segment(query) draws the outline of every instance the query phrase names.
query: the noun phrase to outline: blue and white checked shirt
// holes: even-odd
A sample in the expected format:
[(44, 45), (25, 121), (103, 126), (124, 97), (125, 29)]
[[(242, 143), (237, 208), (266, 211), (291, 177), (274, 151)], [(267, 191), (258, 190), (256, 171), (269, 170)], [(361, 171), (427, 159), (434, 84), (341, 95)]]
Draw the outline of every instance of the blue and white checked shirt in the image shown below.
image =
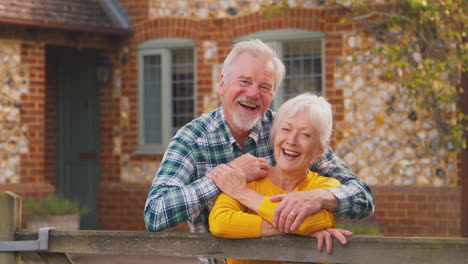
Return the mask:
[[(181, 128), (172, 139), (165, 153), (159, 169), (155, 177), (149, 192), (145, 206), (144, 215), (146, 226), (149, 231), (159, 231), (174, 227), (188, 219), (190, 232), (209, 232), (208, 217), (216, 197), (220, 192), (212, 180), (203, 176), (221, 164), (226, 164), (245, 153), (241, 151), (240, 145), (236, 142), (224, 118), (223, 107), (220, 107), (214, 111), (203, 115)], [(374, 197), (369, 187), (352, 173), (350, 169), (328, 148), (322, 156), (314, 160), (311, 169), (321, 175), (333, 177), (339, 180), (343, 185), (336, 188), (328, 189), (340, 200), (340, 206), (337, 215), (344, 218), (361, 218), (372, 214), (374, 209)], [(275, 165), (272, 148), (269, 142), (269, 136), (274, 115), (271, 110), (267, 110), (258, 123), (253, 129), (246, 142), (247, 153), (267, 159), (270, 166)], [(208, 259), (200, 259), (200, 263), (224, 263), (224, 260)]]

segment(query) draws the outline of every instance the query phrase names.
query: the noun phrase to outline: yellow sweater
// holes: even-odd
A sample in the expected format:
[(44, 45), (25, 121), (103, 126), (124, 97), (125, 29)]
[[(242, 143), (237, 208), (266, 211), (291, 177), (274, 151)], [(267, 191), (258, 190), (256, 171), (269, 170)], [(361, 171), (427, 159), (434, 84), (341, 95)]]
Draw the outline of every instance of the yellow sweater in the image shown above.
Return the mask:
[[(262, 222), (262, 218), (271, 223), (274, 215), (274, 210), (278, 204), (270, 201), (270, 197), (279, 194), (285, 194), (287, 192), (276, 186), (267, 177), (247, 184), (252, 189), (265, 196), (258, 211), (258, 215), (227, 195), (223, 193), (219, 195), (211, 212), (209, 218), (209, 224), (211, 233), (216, 236), (226, 238), (251, 238), (260, 237)], [(302, 235), (308, 235), (314, 232), (327, 228), (333, 227), (336, 223), (338, 219), (334, 214), (324, 209), (313, 215), (308, 216), (294, 233)], [(301, 191), (305, 191), (319, 188), (323, 189), (336, 187), (341, 184), (335, 179), (318, 175), (315, 172), (309, 171), (307, 178), (296, 187), (292, 192)], [(228, 259), (228, 264), (258, 264), (281, 263), (273, 261), (238, 260)]]

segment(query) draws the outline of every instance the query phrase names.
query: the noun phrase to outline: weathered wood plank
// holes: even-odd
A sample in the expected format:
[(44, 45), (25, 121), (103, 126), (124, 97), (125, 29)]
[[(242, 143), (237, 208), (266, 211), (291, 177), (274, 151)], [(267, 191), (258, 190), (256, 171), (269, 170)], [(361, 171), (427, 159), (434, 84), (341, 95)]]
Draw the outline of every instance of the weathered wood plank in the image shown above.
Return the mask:
[(41, 259), (45, 264), (73, 264), (73, 263), (66, 253), (48, 252), (37, 252), (37, 253)]
[[(468, 239), (460, 238), (410, 238), (367, 236), (357, 236), (349, 238), (349, 245), (343, 246), (334, 241), (334, 252), (330, 255), (324, 252), (317, 252), (315, 239), (293, 235), (285, 235), (251, 239), (221, 239), (205, 233), (180, 233), (164, 232), (158, 233), (122, 231), (67, 231), (51, 230), (50, 235), (49, 252), (58, 252), (96, 254), (156, 255), (187, 257), (207, 257), (276, 260), (299, 262), (317, 262), (374, 264), (399, 263), (437, 263), (466, 264), (468, 259)], [(16, 240), (29, 240), (37, 238), (37, 231), (27, 230), (17, 230), (16, 235)]]
[[(15, 233), (21, 226), (21, 198), (13, 193), (9, 192), (2, 192), (0, 195), (0, 241), (13, 241)], [(16, 252), (0, 252), (0, 263), (7, 264), (20, 263), (20, 255)]]

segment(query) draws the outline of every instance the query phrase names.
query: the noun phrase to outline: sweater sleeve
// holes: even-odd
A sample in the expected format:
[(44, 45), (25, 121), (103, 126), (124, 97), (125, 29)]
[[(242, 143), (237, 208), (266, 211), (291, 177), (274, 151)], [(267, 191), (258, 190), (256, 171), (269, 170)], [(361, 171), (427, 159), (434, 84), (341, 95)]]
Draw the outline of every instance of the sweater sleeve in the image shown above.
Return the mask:
[[(293, 233), (301, 235), (308, 235), (314, 232), (327, 228), (334, 227), (338, 221), (338, 217), (332, 213), (325, 209), (321, 209), (320, 211), (316, 213), (305, 218), (299, 227)], [(269, 196), (265, 196), (259, 209), (258, 213), (262, 218), (271, 223), (273, 222), (273, 217), (274, 211), (276, 207), (279, 203), (275, 203), (271, 202)]]
[(247, 208), (224, 193), (221, 193), (218, 197), (212, 210), (209, 217), (210, 232), (216, 236), (226, 238), (251, 238), (260, 237), (262, 225), (262, 219), (259, 215), (251, 214), (246, 212)]

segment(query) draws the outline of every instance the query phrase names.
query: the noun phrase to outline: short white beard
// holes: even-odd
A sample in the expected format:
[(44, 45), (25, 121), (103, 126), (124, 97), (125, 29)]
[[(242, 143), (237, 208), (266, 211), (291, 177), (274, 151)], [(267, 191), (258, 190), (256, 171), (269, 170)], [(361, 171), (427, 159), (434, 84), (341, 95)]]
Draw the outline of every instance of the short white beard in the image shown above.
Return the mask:
[[(258, 114), (254, 116), (250, 114), (245, 113), (242, 111), (236, 112), (238, 111), (234, 111), (233, 116), (233, 123), (240, 129), (246, 131), (252, 130), (259, 120), (262, 114)], [(256, 105), (262, 109), (263, 105), (262, 101), (250, 99), (244, 96), (240, 97), (236, 98), (235, 102), (237, 103), (244, 102), (252, 103)]]
[(233, 122), (237, 128), (238, 128), (245, 131), (252, 130), (259, 120), (261, 115), (251, 116), (253, 115), (249, 114), (235, 111), (233, 114)]

